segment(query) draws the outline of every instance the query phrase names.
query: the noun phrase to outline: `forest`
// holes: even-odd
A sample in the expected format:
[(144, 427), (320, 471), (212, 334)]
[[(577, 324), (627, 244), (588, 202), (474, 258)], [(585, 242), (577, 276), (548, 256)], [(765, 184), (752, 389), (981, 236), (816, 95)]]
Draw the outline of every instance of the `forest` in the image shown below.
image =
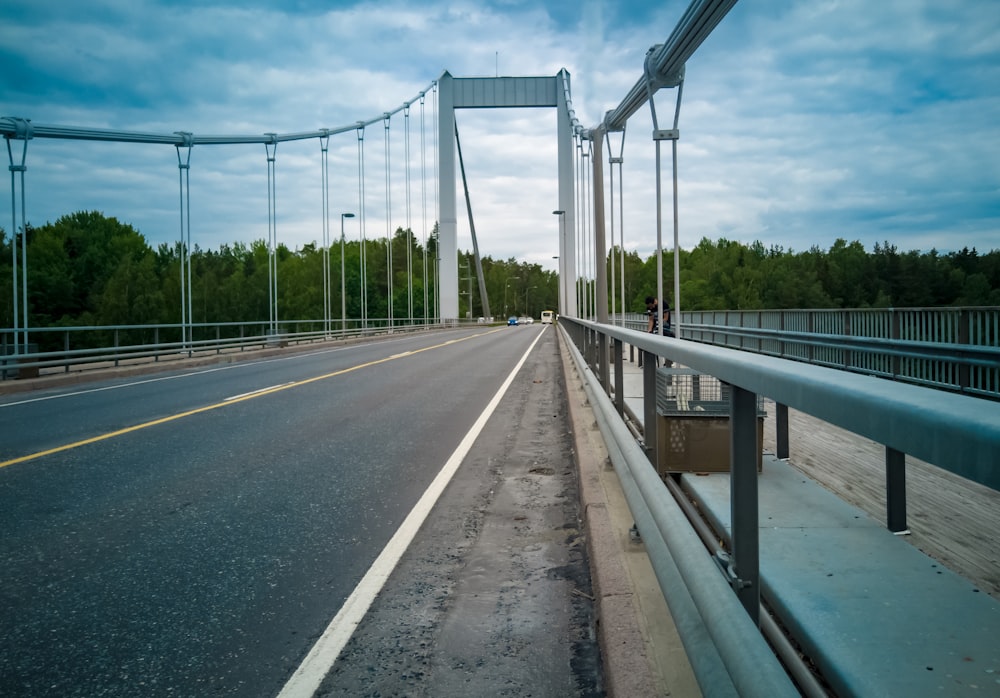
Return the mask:
[[(1000, 305), (1000, 249), (983, 253), (965, 248), (952, 253), (901, 251), (887, 241), (868, 252), (861, 243), (838, 240), (826, 251), (816, 247), (801, 252), (733, 241), (704, 239), (691, 250), (680, 250), (682, 309), (744, 309), (918, 307)], [(27, 226), (29, 325), (35, 327), (166, 324), (181, 322), (181, 244), (161, 244), (154, 249), (134, 227), (96, 211), (73, 213), (40, 227)], [(265, 241), (235, 242), (216, 249), (191, 249), (193, 323), (259, 321), (268, 319), (268, 246)], [(391, 250), (393, 317), (401, 321), (434, 319), (433, 307), (424, 309), (426, 279), (428, 305), (433, 306), (437, 244), (436, 226), (425, 247), (408, 231), (397, 228), (388, 250), (386, 238), (366, 240), (368, 318), (388, 317), (388, 264)], [(492, 313), (499, 321), (509, 314), (538, 316), (543, 309), (557, 309), (558, 274), (516, 259), (499, 260), (486, 256), (481, 260)], [(323, 249), (313, 242), (295, 250), (277, 246), (278, 312), (281, 320), (314, 320), (323, 318)], [(656, 257), (625, 251), (625, 311), (643, 312), (645, 296), (656, 294)], [(343, 258), (346, 316), (361, 317), (361, 242), (345, 241)], [(11, 236), (0, 228), (0, 327), (13, 327)], [(460, 316), (479, 317), (482, 311), (471, 253), (459, 251)], [(329, 249), (332, 317), (340, 319), (341, 245), (337, 241)], [(663, 252), (664, 290), (671, 297), (673, 286), (673, 253)], [(620, 250), (614, 250), (616, 305), (620, 311)]]

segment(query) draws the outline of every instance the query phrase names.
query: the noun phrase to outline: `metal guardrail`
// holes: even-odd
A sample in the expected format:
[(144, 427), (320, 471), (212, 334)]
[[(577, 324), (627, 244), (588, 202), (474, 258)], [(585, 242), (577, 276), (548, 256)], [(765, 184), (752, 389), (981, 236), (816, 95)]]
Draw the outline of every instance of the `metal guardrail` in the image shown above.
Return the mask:
[(1000, 491), (1000, 404), (925, 386), (896, 381), (871, 381), (869, 376), (823, 366), (690, 341), (677, 340), (619, 327), (560, 317), (568, 327), (574, 328), (574, 339), (596, 352), (601, 346), (597, 339), (585, 339), (587, 334), (604, 337), (609, 341), (618, 340), (710, 375), (734, 386), (772, 399), (779, 404), (796, 409)]
[[(119, 366), (123, 362), (132, 362), (225, 353), (354, 337), (441, 327), (440, 323), (427, 324), (396, 320), (391, 325), (387, 319), (369, 319), (364, 327), (360, 321), (348, 321), (343, 328), (325, 330), (323, 320), (281, 321), (276, 332), (269, 332), (269, 322), (141, 325), (36, 328), (31, 330), (32, 343), (26, 348), (13, 342), (13, 329), (0, 329), (0, 379), (36, 377), (43, 369), (60, 368), (65, 372), (97, 364)], [(51, 337), (62, 336), (63, 349), (38, 351), (36, 341), (52, 344)], [(185, 328), (204, 339), (160, 341), (161, 336), (180, 336)], [(96, 346), (75, 346), (109, 334), (112, 338), (110, 345), (98, 341)], [(128, 342), (129, 337), (150, 337), (153, 341)]]
[(619, 385), (622, 374), (622, 345), (627, 343), (644, 353), (645, 434), (654, 432), (656, 360), (658, 356), (720, 379), (731, 386), (731, 472), (732, 550), (729, 560), (720, 562), (733, 588), (728, 596), (739, 599), (752, 620), (758, 618), (760, 599), (757, 493), (756, 397), (760, 395), (887, 446), (887, 507), (891, 523), (893, 498), (902, 492), (905, 513), (905, 483), (902, 471), (894, 470), (895, 458), (889, 454), (908, 454), (1000, 491), (1000, 403), (899, 381), (872, 381), (870, 376), (736, 349), (662, 337), (635, 330), (562, 316), (560, 327), (578, 348), (594, 381), (588, 394), (622, 480), (630, 508), (644, 538), (655, 531), (653, 545), (646, 546), (672, 610), (679, 592), (669, 587), (681, 585), (691, 597), (728, 671), (735, 658), (728, 647), (725, 633), (741, 634), (727, 612), (724, 619), (715, 618), (718, 587), (705, 548), (693, 545), (686, 534), (678, 533), (676, 506), (651, 464), (657, 460), (655, 439), (643, 450), (619, 417), (623, 411), (619, 390), (612, 405), (609, 364)]
[[(677, 503), (665, 487), (641, 447), (621, 420), (602, 386), (586, 368), (587, 363), (576, 346), (568, 342), (571, 353), (585, 378), (584, 387), (607, 447), (662, 591), (666, 598), (702, 693), (713, 696), (795, 696), (799, 694), (750, 616), (743, 609), (713, 559), (708, 554)], [(584, 337), (581, 328), (567, 318), (560, 318), (560, 328), (576, 342)]]
[[(684, 339), (804, 362), (996, 400), (1000, 400), (1000, 307), (948, 307), (941, 308), (829, 309), (737, 311), (689, 311), (681, 313), (681, 334)], [(645, 315), (625, 314), (623, 326), (642, 331), (646, 325)]]

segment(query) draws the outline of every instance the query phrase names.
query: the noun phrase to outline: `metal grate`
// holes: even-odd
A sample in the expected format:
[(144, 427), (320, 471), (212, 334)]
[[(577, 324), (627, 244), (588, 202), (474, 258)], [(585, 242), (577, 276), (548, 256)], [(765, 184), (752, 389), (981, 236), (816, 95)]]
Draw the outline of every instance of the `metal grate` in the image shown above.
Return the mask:
[[(659, 368), (656, 374), (656, 405), (657, 413), (664, 416), (679, 415), (694, 417), (701, 416), (712, 417), (729, 416), (731, 399), (731, 389), (729, 385), (712, 376), (685, 368)], [(758, 415), (764, 416), (763, 397), (758, 395), (757, 400)]]

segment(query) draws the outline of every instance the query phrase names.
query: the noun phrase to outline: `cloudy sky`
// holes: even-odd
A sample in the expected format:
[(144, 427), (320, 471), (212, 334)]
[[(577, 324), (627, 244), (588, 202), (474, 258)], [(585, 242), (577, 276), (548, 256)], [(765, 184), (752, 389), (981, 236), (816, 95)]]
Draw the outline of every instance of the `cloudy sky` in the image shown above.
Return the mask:
[[(689, 249), (704, 237), (763, 242), (789, 249), (827, 248), (837, 239), (893, 243), (902, 250), (1000, 249), (1000, 10), (988, 0), (741, 0), (688, 63), (679, 122), (680, 244)], [(430, 87), (445, 69), (457, 77), (554, 75), (564, 67), (570, 72), (575, 113), (585, 126), (594, 126), (637, 83), (648, 47), (667, 40), (688, 1), (441, 0), (350, 2), (331, 0), (83, 0), (3, 0), (0, 28), (0, 116), (25, 117), (38, 124), (201, 135), (289, 133), (344, 127), (396, 109)], [(482, 110), (457, 113), (482, 253), (554, 266), (557, 231), (555, 113), (551, 110)], [(83, 142), (38, 138), (27, 149), (27, 220), (37, 226), (78, 210), (97, 210), (133, 225), (154, 245), (175, 241), (180, 229), (177, 155), (173, 146)], [(435, 221), (433, 93), (389, 121), (389, 177), (382, 122), (365, 131), (365, 233), (372, 238), (408, 224), (421, 237)], [(204, 248), (268, 237), (267, 166), (264, 145), (196, 145), (191, 155), (191, 238)], [(280, 143), (276, 152), (277, 238), (294, 249), (323, 237), (322, 172), (319, 140)], [(655, 167), (650, 110), (645, 106), (628, 123), (623, 154), (625, 246), (647, 256), (656, 245)], [(358, 138), (354, 131), (330, 137), (330, 229), (339, 236), (340, 211), (359, 212)], [(664, 241), (671, 241), (669, 145), (664, 148)], [(677, 91), (662, 89), (655, 99), (661, 127), (671, 120)], [(9, 182), (0, 201), (0, 227), (11, 228)], [(459, 211), (459, 248), (472, 248), (464, 211)], [(347, 222), (348, 238), (360, 235), (359, 219)]]

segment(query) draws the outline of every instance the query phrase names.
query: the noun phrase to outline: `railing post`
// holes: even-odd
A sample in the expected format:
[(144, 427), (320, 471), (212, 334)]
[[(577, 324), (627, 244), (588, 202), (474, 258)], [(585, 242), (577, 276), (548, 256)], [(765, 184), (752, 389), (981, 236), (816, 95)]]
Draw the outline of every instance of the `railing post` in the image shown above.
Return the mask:
[(788, 406), (780, 403), (775, 403), (776, 446), (776, 457), (779, 459), (785, 459), (789, 458), (789, 442), (788, 431), (789, 427), (788, 418)]
[[(893, 308), (889, 309), (891, 328), (891, 339), (896, 340), (900, 340), (901, 328), (901, 323), (900, 314)], [(891, 355), (891, 369), (892, 379), (895, 380), (900, 376), (901, 368), (901, 359), (899, 355), (895, 353)]]
[(658, 453), (659, 453), (658, 434), (656, 419), (656, 384), (657, 354), (641, 349), (641, 354), (643, 370), (643, 387), (644, 421), (643, 425), (647, 457), (654, 466), (659, 462)]
[(624, 389), (623, 378), (624, 374), (623, 367), (623, 344), (622, 340), (616, 338), (613, 340), (612, 353), (612, 360), (614, 364), (614, 376), (615, 394), (614, 403), (619, 416), (624, 416)]
[(597, 348), (598, 376), (601, 384), (604, 389), (606, 394), (609, 394), (610, 388), (608, 341), (608, 337), (602, 332), (595, 331), (595, 336), (598, 342)]
[(730, 581), (740, 601), (755, 624), (759, 626), (760, 587), (759, 580), (759, 544), (757, 450), (757, 399), (755, 394), (732, 384), (730, 416), (731, 427), (730, 444), (732, 568)]
[[(780, 310), (779, 313), (779, 329), (783, 334), (785, 330), (785, 319), (787, 310)], [(782, 339), (779, 344), (779, 356), (783, 358), (786, 356), (786, 348), (785, 341), (786, 340)]]
[(119, 366), (119, 359), (118, 355), (119, 343), (119, 329), (115, 327), (114, 334), (114, 355), (115, 357), (114, 362), (114, 366), (117, 367)]
[(597, 357), (598, 351), (597, 349), (598, 335), (596, 331), (588, 328), (587, 332), (588, 346), (588, 362), (595, 374), (600, 380), (600, 374), (597, 365)]
[[(849, 310), (843, 310), (843, 334), (846, 338), (852, 336), (851, 325), (851, 314)], [(845, 370), (850, 370), (853, 362), (853, 355), (851, 349), (844, 349), (842, 358), (843, 362), (843, 366)]]
[[(963, 308), (959, 313), (958, 342), (965, 345), (970, 344), (970, 332), (971, 314), (967, 308)], [(963, 361), (959, 364), (958, 379), (960, 390), (966, 393), (971, 386), (971, 368), (969, 364)]]
[(69, 361), (70, 341), (69, 332), (65, 330), (64, 335), (64, 350), (67, 354), (65, 358), (66, 362), (64, 366), (64, 372), (69, 374), (70, 368)]
[[(807, 331), (810, 335), (815, 333), (815, 311), (809, 311), (807, 317)], [(807, 345), (807, 359), (808, 363), (814, 363), (813, 343), (810, 341)]]
[(157, 349), (154, 355), (154, 363), (158, 362), (160, 353), (159, 343), (160, 345), (159, 332), (160, 328), (157, 325), (154, 329), (154, 344), (157, 345)]
[(894, 533), (907, 532), (906, 518), (905, 453), (886, 446), (886, 492), (887, 528)]

